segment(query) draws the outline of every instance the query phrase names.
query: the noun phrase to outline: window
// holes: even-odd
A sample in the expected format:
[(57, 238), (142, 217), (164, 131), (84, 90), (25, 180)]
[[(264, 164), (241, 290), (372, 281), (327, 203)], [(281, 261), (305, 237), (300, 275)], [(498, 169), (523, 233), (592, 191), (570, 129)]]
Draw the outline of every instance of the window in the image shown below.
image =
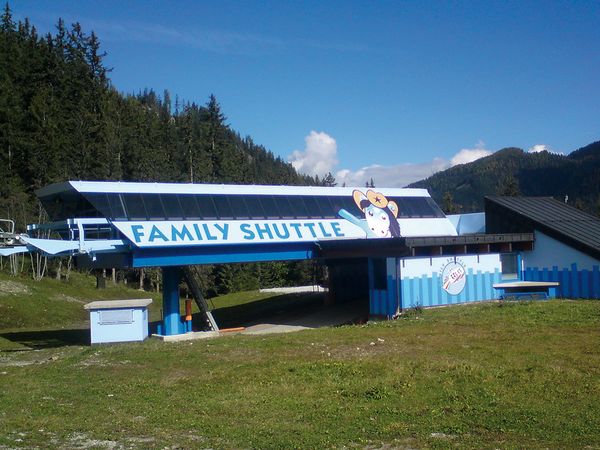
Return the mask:
[(304, 199), (307, 210), (307, 215), (311, 218), (319, 218), (321, 217), (321, 213), (315, 196), (305, 196)]
[(244, 200), (249, 212), (250, 219), (263, 219), (266, 217), (260, 202), (258, 195), (248, 195), (244, 196)]
[(93, 193), (91, 194), (85, 194), (86, 199), (93, 205), (100, 214), (96, 213), (96, 216), (112, 217), (111, 210), (110, 212), (110, 207), (106, 193)]
[(126, 220), (127, 218), (121, 194), (115, 193), (107, 194), (110, 207), (112, 214), (112, 219), (121, 220)]
[(165, 212), (165, 217), (172, 220), (183, 219), (184, 215), (180, 204), (178, 195), (166, 194), (161, 194), (162, 205)]
[(143, 194), (142, 198), (145, 206), (147, 215), (150, 220), (165, 220), (165, 213), (159, 194), (149, 193), (151, 194)]
[(217, 212), (218, 218), (222, 220), (225, 219), (233, 219), (233, 212), (229, 203), (227, 196), (223, 195), (214, 195), (213, 199)]
[(240, 195), (232, 195), (228, 197), (229, 201), (233, 214), (236, 219), (246, 219), (250, 218), (250, 213), (249, 215), (248, 209), (246, 205), (244, 196)]
[(344, 209), (348, 210), (348, 205), (355, 205), (353, 199), (348, 196), (347, 197), (337, 196), (328, 196), (328, 199), (331, 206), (331, 209), (326, 217), (329, 218), (337, 218), (339, 213), (340, 209)]
[(302, 196), (289, 196), (288, 199), (293, 212), (296, 218), (308, 218), (309, 216), (306, 207), (305, 203)]
[(329, 196), (320, 196), (317, 198), (322, 214), (322, 218), (337, 218), (338, 216), (337, 214), (338, 210), (336, 210), (331, 201), (335, 197)]
[(197, 219), (201, 218), (201, 217), (195, 195), (180, 195), (179, 199), (185, 219), (190, 220)]
[(280, 219), (280, 214), (278, 209), (277, 204), (273, 196), (266, 195), (264, 196), (260, 196), (260, 201), (263, 209), (267, 218), (272, 219)]
[(518, 255), (515, 253), (511, 253), (507, 254), (501, 254), (500, 256), (502, 275), (502, 280), (512, 280), (519, 279), (519, 265)]
[(126, 194), (121, 194), (126, 207), (127, 212), (127, 216), (129, 220), (147, 220), (147, 216), (144, 204), (141, 199), (141, 195), (134, 193), (130, 193)]
[(291, 206), (288, 200), (288, 196), (275, 196), (279, 212), (282, 219), (293, 219), (296, 214), (294, 210)]
[(211, 196), (207, 195), (197, 197), (197, 202), (199, 209), (199, 213), (201, 217), (205, 220), (213, 220), (217, 218), (215, 207)]

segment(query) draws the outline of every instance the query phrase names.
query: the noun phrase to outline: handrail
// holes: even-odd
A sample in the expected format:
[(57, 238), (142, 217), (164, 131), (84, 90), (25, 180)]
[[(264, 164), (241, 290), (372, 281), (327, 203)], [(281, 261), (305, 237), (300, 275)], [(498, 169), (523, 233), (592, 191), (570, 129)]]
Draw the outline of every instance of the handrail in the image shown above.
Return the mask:
[(0, 226), (0, 246), (7, 246), (5, 245), (12, 246), (15, 241), (15, 221), (8, 219), (0, 219), (0, 224), (5, 223), (9, 225), (8, 231), (6, 231)]

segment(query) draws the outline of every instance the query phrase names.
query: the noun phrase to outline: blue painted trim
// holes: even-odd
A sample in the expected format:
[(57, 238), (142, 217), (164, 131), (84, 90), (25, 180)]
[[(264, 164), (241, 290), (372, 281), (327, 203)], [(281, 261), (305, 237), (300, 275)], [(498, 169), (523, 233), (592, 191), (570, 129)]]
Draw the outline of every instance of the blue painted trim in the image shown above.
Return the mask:
[(172, 247), (164, 248), (158, 248), (134, 249), (132, 256), (132, 267), (136, 268), (143, 267), (159, 267), (201, 264), (235, 263), (313, 259), (313, 251), (314, 243), (287, 243), (285, 244), (264, 244), (252, 246), (229, 245), (210, 247), (199, 246), (195, 247), (177, 248)]

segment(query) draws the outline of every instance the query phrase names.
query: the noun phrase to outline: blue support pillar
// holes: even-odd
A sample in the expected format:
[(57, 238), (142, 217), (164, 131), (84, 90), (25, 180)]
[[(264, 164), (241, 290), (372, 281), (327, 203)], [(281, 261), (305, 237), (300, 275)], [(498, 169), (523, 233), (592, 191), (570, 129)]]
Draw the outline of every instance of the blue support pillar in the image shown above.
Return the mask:
[(162, 334), (166, 336), (175, 335), (184, 333), (183, 326), (180, 316), (179, 291), (180, 269), (178, 266), (162, 267), (163, 279), (163, 321)]

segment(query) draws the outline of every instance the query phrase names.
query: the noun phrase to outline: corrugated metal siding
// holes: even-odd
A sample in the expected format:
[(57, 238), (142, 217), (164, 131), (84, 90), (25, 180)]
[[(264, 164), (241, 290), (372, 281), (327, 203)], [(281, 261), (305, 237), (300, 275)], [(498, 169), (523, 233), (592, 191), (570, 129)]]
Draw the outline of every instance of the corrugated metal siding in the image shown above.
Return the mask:
[(397, 258), (386, 258), (387, 275), (386, 280), (386, 289), (374, 289), (374, 270), (371, 258), (369, 261), (369, 288), (370, 310), (370, 314), (374, 316), (382, 316), (391, 317), (396, 314), (400, 303), (397, 273)]
[(525, 281), (555, 281), (561, 284), (556, 290), (557, 297), (572, 298), (600, 298), (600, 270), (599, 266), (593, 266), (592, 270), (578, 270), (577, 264), (572, 264), (570, 268), (565, 268), (559, 269), (558, 265), (551, 268), (542, 268), (534, 267), (525, 269), (524, 274)]
[(436, 272), (429, 275), (423, 275), (420, 277), (408, 278), (401, 280), (401, 307), (404, 309), (419, 306), (426, 307), (447, 305), (495, 299), (499, 298), (499, 293), (494, 290), (492, 284), (501, 282), (501, 275), (499, 269), (493, 273), (480, 271), (474, 272), (472, 268), (467, 269), (467, 277), (465, 287), (458, 295), (451, 295), (442, 288), (442, 280)]

